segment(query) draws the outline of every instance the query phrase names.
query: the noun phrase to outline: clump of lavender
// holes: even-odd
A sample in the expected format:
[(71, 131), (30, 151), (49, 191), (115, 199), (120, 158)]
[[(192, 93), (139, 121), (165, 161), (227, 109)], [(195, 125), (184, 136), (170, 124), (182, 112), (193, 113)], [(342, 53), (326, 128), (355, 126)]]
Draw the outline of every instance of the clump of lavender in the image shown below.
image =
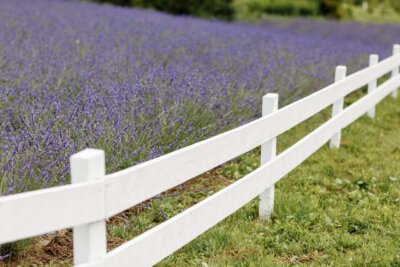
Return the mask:
[(274, 92), (281, 94), (281, 103), (286, 104), (331, 82), (334, 65), (347, 64), (354, 70), (366, 66), (369, 52), (387, 56), (400, 33), (400, 27), (392, 25), (341, 24), (334, 22), (313, 22), (306, 20), (284, 22), (270, 21), (257, 25), (209, 21), (187, 17), (175, 17), (155, 12), (70, 1), (39, 0), (35, 1), (5, 0), (1, 2), (0, 15), (0, 194), (7, 194), (68, 183), (69, 177), (68, 156), (87, 147), (100, 148), (106, 150), (107, 170), (112, 172), (174, 150), (244, 123), (260, 115), (260, 101), (263, 94)]

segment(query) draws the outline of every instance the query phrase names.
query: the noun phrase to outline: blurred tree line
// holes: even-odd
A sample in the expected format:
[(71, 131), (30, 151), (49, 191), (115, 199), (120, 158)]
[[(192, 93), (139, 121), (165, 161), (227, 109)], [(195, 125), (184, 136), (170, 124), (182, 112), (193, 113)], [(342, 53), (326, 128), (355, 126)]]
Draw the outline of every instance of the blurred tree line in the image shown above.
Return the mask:
[(237, 19), (258, 19), (265, 15), (296, 16), (321, 16), (339, 19), (348, 19), (373, 20), (384, 16), (387, 18), (400, 18), (400, 0), (92, 0), (101, 3), (109, 3), (127, 6), (135, 6), (145, 8), (150, 8), (174, 14), (183, 15), (189, 15), (210, 18), (216, 18), (228, 20)]
[(240, 19), (257, 19), (265, 15), (296, 16), (311, 16), (326, 17), (338, 19), (373, 20), (386, 21), (400, 21), (400, 0), (233, 0), (232, 4), (235, 11), (235, 18)]
[(128, 6), (135, 6), (145, 8), (150, 8), (174, 14), (181, 15), (189, 15), (208, 18), (218, 18), (228, 20), (232, 20), (235, 14), (232, 3), (232, 0), (93, 0), (101, 3), (111, 3), (119, 5)]

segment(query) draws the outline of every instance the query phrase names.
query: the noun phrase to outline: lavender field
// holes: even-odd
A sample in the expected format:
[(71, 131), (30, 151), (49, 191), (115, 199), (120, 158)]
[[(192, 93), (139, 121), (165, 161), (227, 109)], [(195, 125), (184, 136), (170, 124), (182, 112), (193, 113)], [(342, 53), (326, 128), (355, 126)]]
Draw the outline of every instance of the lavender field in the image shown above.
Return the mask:
[(289, 103), (332, 82), (334, 66), (341, 64), (348, 65), (351, 72), (367, 66), (369, 53), (378, 53), (381, 58), (389, 56), (393, 44), (400, 42), (400, 25), (381, 25), (304, 20), (268, 20), (259, 24), (230, 23), (172, 16), (156, 12), (69, 1), (39, 0), (34, 1), (12, 0), (0, 0), (0, 194), (8, 194), (69, 183), (69, 155), (88, 147), (106, 150), (107, 170), (111, 172), (166, 153), (245, 123), (260, 115), (261, 96), (269, 92), (281, 93), (281, 105)]

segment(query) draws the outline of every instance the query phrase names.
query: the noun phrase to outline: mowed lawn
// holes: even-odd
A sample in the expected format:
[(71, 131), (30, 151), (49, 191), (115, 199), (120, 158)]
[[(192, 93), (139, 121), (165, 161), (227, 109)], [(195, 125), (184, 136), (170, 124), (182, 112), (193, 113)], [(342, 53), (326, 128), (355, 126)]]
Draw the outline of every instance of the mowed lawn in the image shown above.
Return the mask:
[[(258, 201), (255, 199), (235, 213), (160, 263), (159, 266), (400, 266), (400, 134), (400, 99), (388, 98), (378, 105), (376, 121), (364, 116), (343, 131), (341, 149), (332, 150), (326, 145), (277, 184), (276, 189), (275, 210), (270, 222), (261, 221), (258, 217)], [(158, 197), (112, 218), (108, 223), (109, 250), (162, 222), (228, 185), (258, 167), (259, 163), (259, 150), (257, 149), (232, 161)], [(43, 238), (32, 242), (18, 243), (20, 247), (7, 265), (36, 266), (71, 266), (70, 239), (71, 232), (64, 232), (57, 237), (69, 236), (64, 243), (58, 240), (51, 242), (57, 247), (48, 246)], [(284, 150), (330, 117), (330, 110), (328, 109), (278, 138), (278, 151)], [(348, 104), (357, 99), (361, 94), (356, 94), (346, 100)]]

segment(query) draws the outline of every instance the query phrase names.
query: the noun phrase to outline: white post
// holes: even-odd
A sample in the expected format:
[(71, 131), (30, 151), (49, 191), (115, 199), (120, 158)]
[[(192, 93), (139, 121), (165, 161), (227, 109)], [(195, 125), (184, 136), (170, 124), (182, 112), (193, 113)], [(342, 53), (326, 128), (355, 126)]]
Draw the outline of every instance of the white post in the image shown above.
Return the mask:
[[(371, 54), (369, 58), (369, 66), (372, 66), (378, 64), (379, 58), (379, 56), (375, 54)], [(368, 94), (372, 93), (376, 88), (377, 86), (377, 79), (375, 79), (369, 83), (368, 86)], [(373, 119), (375, 118), (375, 107), (372, 107), (367, 113), (370, 118)]]
[[(274, 205), (274, 185), (262, 192), (259, 197), (260, 198), (259, 205), (259, 217), (264, 220), (268, 221), (272, 213)], [(279, 95), (277, 94), (269, 93), (263, 97), (262, 106), (262, 116), (265, 116), (274, 112), (278, 110), (278, 103)], [(274, 138), (261, 145), (261, 165), (275, 158), (276, 154), (276, 138)]]
[[(399, 44), (395, 44), (393, 47), (393, 55), (395, 55), (400, 54), (400, 46)], [(392, 70), (391, 76), (392, 78), (398, 75), (399, 73), (399, 66), (396, 67), (396, 68)], [(397, 98), (398, 90), (398, 88), (395, 88), (391, 95), (393, 98)]]
[[(106, 219), (99, 221), (74, 227), (73, 230), (73, 246), (74, 264), (77, 265), (91, 262), (99, 259), (106, 254), (107, 250), (106, 227)], [(93, 149), (86, 149), (71, 156), (70, 160), (71, 168), (71, 177), (72, 183), (76, 183), (87, 182), (99, 179), (103, 179), (105, 175), (105, 160), (104, 151)]]
[[(342, 96), (342, 98), (333, 103), (332, 112), (332, 117), (338, 114), (343, 111), (344, 102), (344, 98)], [(346, 66), (337, 66), (335, 72), (335, 82), (345, 79), (347, 70)], [(338, 148), (340, 147), (341, 135), (341, 130), (338, 131), (338, 132), (334, 134), (330, 140), (330, 148)]]

